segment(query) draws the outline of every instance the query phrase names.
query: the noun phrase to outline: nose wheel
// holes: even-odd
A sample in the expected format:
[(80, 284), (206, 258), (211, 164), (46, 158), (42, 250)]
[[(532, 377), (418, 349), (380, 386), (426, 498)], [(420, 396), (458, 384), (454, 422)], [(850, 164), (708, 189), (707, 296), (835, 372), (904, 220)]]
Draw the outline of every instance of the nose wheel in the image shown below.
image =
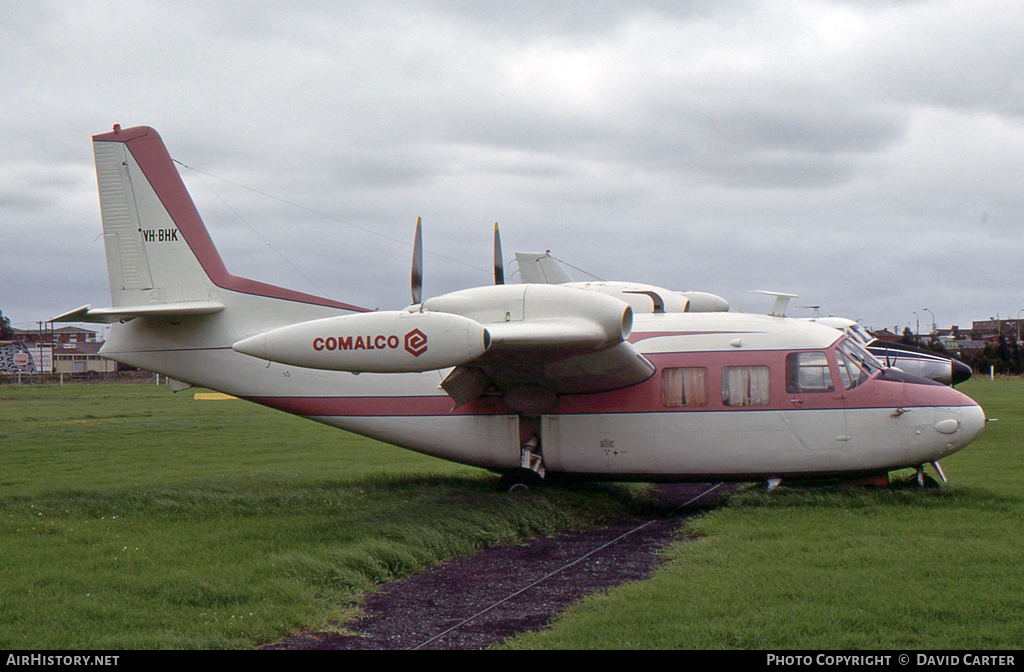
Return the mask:
[[(922, 488), (936, 488), (940, 487), (940, 482), (933, 477), (925, 473), (923, 464), (916, 467), (916, 473), (907, 480), (907, 483)], [(930, 463), (938, 476), (942, 483), (947, 483), (948, 480), (939, 464), (935, 461)]]

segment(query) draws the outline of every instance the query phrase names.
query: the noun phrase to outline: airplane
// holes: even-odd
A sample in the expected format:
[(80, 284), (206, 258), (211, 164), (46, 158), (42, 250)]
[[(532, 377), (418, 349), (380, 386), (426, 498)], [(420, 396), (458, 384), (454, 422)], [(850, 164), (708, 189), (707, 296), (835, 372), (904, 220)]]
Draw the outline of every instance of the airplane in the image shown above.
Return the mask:
[(899, 368), (905, 372), (954, 386), (971, 378), (973, 372), (971, 367), (955, 358), (901, 343), (888, 342), (877, 338), (852, 319), (834, 317), (816, 317), (811, 320), (843, 331), (866, 347), (874, 356), (888, 366)]
[[(630, 303), (636, 312), (714, 312), (729, 310), (728, 300), (713, 294), (692, 291), (680, 292), (638, 283), (601, 281), (595, 282), (575, 282), (558, 261), (548, 251), (544, 253), (515, 253), (522, 282), (558, 284), (610, 294)], [(969, 366), (952, 357), (907, 345), (882, 341), (871, 334), (854, 320), (836, 317), (824, 317), (817, 313), (818, 306), (804, 306), (815, 309), (816, 317), (804, 319), (829, 326), (844, 332), (851, 338), (859, 342), (887, 367), (894, 367), (911, 374), (954, 386), (971, 378), (973, 371)], [(788, 302), (797, 295), (772, 291), (754, 290), (750, 292), (775, 297), (775, 303), (769, 314), (780, 317), (785, 315)]]
[[(727, 300), (711, 293), (695, 291), (677, 291), (643, 283), (601, 280), (577, 283), (565, 270), (559, 261), (547, 251), (543, 253), (515, 253), (521, 283), (555, 284), (603, 293), (617, 298), (629, 304), (635, 313), (696, 312), (727, 312), (730, 308)], [(500, 250), (500, 242), (496, 242), (496, 249)]]
[(944, 481), (938, 461), (966, 446), (979, 435), (986, 421), (982, 407), (959, 391), (883, 366), (855, 339), (823, 325), (782, 317), (724, 312), (640, 312), (613, 295), (555, 284), (493, 284), (422, 299), (422, 238), (417, 225), (412, 277), (413, 304), (401, 310), (376, 311), (232, 275), (225, 266), (159, 134), (149, 127), (115, 128), (93, 138), (111, 307), (83, 306), (52, 319), (64, 322), (104, 322), (112, 325), (101, 356), (221, 392), (422, 453), (500, 473), (502, 487), (545, 480), (764, 481), (773, 487), (782, 479), (869, 478), (887, 482), (889, 471), (912, 467), (924, 485), (924, 465), (931, 464)]

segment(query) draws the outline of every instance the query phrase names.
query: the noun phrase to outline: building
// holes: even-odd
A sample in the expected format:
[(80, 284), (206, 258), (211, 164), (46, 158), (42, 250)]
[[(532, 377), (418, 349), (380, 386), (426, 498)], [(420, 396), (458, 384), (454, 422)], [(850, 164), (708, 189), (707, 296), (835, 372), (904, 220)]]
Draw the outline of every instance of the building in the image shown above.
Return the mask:
[(58, 328), (52, 328), (52, 323), (45, 323), (42, 329), (12, 329), (13, 335), (11, 341), (29, 344), (61, 344), (92, 343), (96, 342), (97, 332), (79, 327), (69, 326)]
[(10, 340), (0, 343), (0, 373), (18, 374), (23, 373), (34, 374), (38, 373), (51, 374), (113, 373), (118, 370), (116, 363), (100, 357), (97, 353), (103, 343), (97, 340), (97, 331), (71, 326), (54, 329), (51, 323), (46, 323), (39, 329), (11, 329)]
[(1021, 339), (1022, 329), (1021, 320), (1013, 319), (994, 319), (990, 318), (989, 320), (979, 321), (972, 322), (972, 332), (978, 336), (981, 340), (992, 342), (998, 341), (1001, 335), (1009, 340), (1019, 341)]
[(901, 341), (901, 338), (898, 334), (891, 332), (887, 329), (882, 329), (871, 332), (872, 335), (881, 341), (897, 343)]
[(53, 373), (64, 374), (99, 373), (114, 373), (117, 369), (117, 363), (111, 360), (105, 359), (96, 354), (103, 344), (95, 342), (84, 342), (82, 343), (63, 343), (55, 345), (53, 349)]

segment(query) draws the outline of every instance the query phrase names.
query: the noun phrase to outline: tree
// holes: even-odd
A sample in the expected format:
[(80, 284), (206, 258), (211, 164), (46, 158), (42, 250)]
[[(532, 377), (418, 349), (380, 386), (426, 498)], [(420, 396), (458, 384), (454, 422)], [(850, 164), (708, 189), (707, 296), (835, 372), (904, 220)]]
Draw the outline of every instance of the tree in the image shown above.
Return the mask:
[(0, 311), (0, 340), (9, 340), (13, 339), (13, 331), (11, 327), (9, 318), (4, 317), (2, 311)]

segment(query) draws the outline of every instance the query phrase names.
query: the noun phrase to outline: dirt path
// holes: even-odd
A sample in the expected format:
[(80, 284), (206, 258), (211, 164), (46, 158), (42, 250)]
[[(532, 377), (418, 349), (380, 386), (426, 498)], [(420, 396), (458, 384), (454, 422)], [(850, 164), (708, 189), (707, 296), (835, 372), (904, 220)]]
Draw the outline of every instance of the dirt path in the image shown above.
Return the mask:
[[(515, 634), (541, 628), (572, 603), (593, 592), (647, 577), (659, 563), (658, 551), (676, 538), (675, 532), (687, 517), (716, 504), (726, 488), (722, 487), (679, 509), (687, 502), (708, 490), (711, 484), (683, 484), (658, 487), (661, 499), (660, 517), (651, 519), (628, 519), (602, 529), (530, 541), (524, 545), (488, 549), (473, 556), (449, 562), (424, 573), (386, 586), (384, 591), (367, 595), (363, 617), (348, 627), (361, 636), (343, 636), (333, 633), (305, 633), (264, 648), (273, 649), (475, 649), (487, 647)], [(569, 566), (565, 566), (590, 553), (588, 557)]]

